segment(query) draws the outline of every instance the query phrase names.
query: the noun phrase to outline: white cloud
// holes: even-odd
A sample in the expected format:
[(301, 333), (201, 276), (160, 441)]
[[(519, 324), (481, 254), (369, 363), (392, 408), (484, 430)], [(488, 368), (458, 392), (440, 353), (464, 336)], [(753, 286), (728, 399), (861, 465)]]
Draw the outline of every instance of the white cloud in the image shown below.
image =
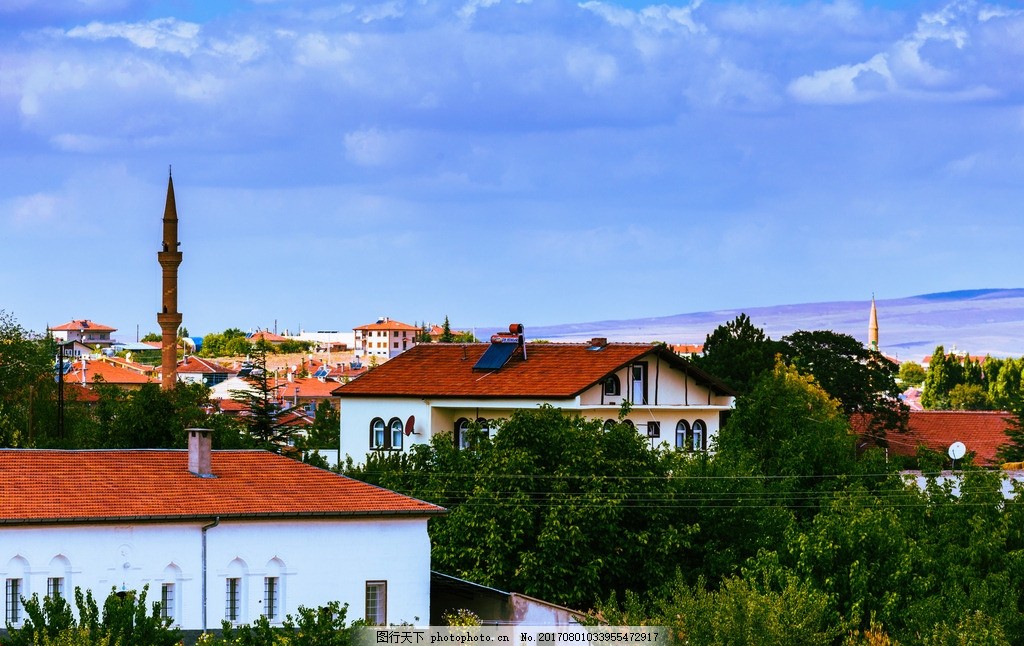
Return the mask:
[(125, 39), (137, 47), (145, 49), (152, 49), (191, 56), (199, 46), (200, 25), (194, 23), (179, 21), (173, 18), (162, 18), (144, 23), (107, 23), (93, 22), (83, 27), (76, 27), (67, 31), (67, 37), (90, 40)]
[(404, 15), (404, 3), (398, 0), (369, 6), (360, 11), (359, 18), (363, 23), (368, 23), (381, 20), (399, 18)]
[(797, 100), (812, 103), (852, 103), (866, 101), (890, 91), (893, 86), (892, 76), (889, 70), (886, 56), (880, 54), (865, 63), (839, 66), (796, 79), (789, 85), (789, 91)]
[(403, 148), (401, 137), (393, 133), (382, 132), (374, 128), (346, 133), (344, 137), (345, 155), (348, 160), (358, 165), (370, 167), (385, 165), (396, 160)]
[(613, 83), (618, 75), (618, 67), (614, 57), (588, 48), (575, 48), (566, 54), (565, 61), (566, 69), (569, 75), (581, 83), (586, 91), (592, 93)]
[(18, 228), (34, 228), (51, 226), (62, 200), (53, 194), (37, 193), (35, 194), (14, 199), (10, 207), (11, 211), (9, 221)]

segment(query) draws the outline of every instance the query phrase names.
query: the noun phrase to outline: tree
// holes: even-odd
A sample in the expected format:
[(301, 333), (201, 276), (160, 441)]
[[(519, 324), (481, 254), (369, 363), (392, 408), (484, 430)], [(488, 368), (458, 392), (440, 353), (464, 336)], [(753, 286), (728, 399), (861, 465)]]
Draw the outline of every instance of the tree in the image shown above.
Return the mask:
[(907, 388), (920, 386), (924, 383), (926, 376), (926, 372), (921, 365), (912, 361), (905, 361), (900, 364), (898, 378), (901, 387), (905, 389)]
[(952, 407), (949, 397), (951, 391), (956, 385), (966, 383), (964, 379), (964, 367), (958, 356), (951, 354), (947, 355), (943, 346), (939, 345), (933, 352), (925, 380), (921, 400), (922, 406), (926, 409), (948, 410)]
[(38, 423), (40, 415), (47, 409), (52, 411), (55, 403), (53, 378), (57, 347), (49, 338), (34, 338), (16, 322), (10, 314), (0, 310), (0, 447), (26, 447), (34, 445), (34, 435), (41, 430)]
[(949, 391), (949, 400), (950, 408), (956, 410), (990, 410), (992, 407), (990, 398), (985, 388), (979, 384), (957, 384)]
[(789, 360), (801, 373), (813, 376), (823, 390), (840, 402), (844, 412), (848, 417), (857, 414), (867, 416), (869, 434), (884, 447), (886, 431), (905, 430), (908, 410), (899, 397), (901, 390), (896, 381), (897, 366), (875, 350), (867, 348), (850, 335), (828, 331), (798, 331), (783, 338)]
[(1012, 414), (1006, 430), (1007, 442), (1001, 445), (997, 452), (997, 457), (1006, 462), (1019, 462), (1024, 461), (1024, 395), (1019, 395), (1010, 407)]
[(738, 399), (734, 412), (718, 436), (718, 454), (715, 458), (752, 466), (760, 475), (792, 477), (796, 487), (814, 486), (815, 477), (852, 473), (855, 454), (854, 440), (839, 402), (831, 397), (811, 378), (779, 361), (773, 370), (763, 375), (749, 394)]
[(276, 390), (271, 384), (266, 358), (268, 349), (268, 343), (261, 341), (253, 345), (252, 356), (252, 369), (248, 378), (251, 389), (232, 391), (232, 399), (244, 405), (247, 409), (243, 420), (248, 435), (256, 442), (258, 447), (280, 454), (289, 443), (293, 431), (292, 427), (277, 422), (281, 412)]
[(452, 332), (449, 321), (448, 317), (446, 314), (442, 328), (442, 333), (439, 339), (439, 342), (450, 343), (455, 341), (455, 336)]
[(162, 342), (162, 335), (158, 333), (150, 332), (141, 338), (141, 342)]
[(707, 372), (717, 377), (740, 394), (749, 392), (757, 378), (774, 365), (776, 354), (781, 353), (785, 347), (766, 336), (763, 330), (754, 326), (746, 314), (740, 314), (735, 319), (720, 326), (707, 336), (702, 354), (693, 358), (693, 363)]

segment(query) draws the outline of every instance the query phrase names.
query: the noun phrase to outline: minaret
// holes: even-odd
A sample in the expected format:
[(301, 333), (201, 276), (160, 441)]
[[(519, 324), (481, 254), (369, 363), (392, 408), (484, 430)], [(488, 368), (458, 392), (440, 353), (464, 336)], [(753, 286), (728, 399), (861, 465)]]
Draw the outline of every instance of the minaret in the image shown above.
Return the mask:
[(879, 347), (878, 336), (878, 329), (877, 312), (874, 295), (872, 296), (869, 325), (869, 347), (873, 350), (878, 351)]
[(158, 254), (158, 261), (162, 269), (162, 311), (156, 315), (162, 332), (162, 390), (173, 389), (176, 381), (177, 353), (177, 333), (182, 321), (182, 316), (177, 309), (177, 272), (182, 259), (182, 254), (178, 249), (178, 219), (176, 210), (172, 179), (169, 171), (169, 177), (165, 209), (163, 217), (163, 238), (162, 249)]

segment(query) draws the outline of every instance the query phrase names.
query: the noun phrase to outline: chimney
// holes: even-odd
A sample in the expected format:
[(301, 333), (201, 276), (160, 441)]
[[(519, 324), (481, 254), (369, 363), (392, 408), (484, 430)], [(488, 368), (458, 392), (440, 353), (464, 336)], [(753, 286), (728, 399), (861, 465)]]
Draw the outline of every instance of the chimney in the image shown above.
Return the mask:
[(188, 437), (188, 469), (192, 474), (205, 478), (213, 478), (211, 463), (212, 443), (212, 429), (196, 428), (186, 428), (186, 433)]
[(590, 346), (595, 349), (599, 349), (605, 347), (608, 342), (606, 337), (593, 337), (590, 342)]

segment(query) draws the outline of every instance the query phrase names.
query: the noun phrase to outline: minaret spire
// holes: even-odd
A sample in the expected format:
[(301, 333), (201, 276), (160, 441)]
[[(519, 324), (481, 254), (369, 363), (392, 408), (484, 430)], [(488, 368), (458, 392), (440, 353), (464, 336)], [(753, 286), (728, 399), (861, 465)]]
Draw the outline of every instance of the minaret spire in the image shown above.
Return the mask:
[(162, 332), (162, 389), (167, 390), (174, 388), (176, 380), (177, 354), (177, 333), (182, 321), (182, 316), (177, 309), (177, 272), (183, 256), (178, 249), (180, 245), (178, 238), (178, 223), (171, 171), (169, 166), (168, 187), (163, 222), (163, 236), (162, 249), (158, 253), (158, 261), (162, 269), (162, 310), (156, 316)]
[(872, 294), (869, 325), (869, 347), (877, 352), (879, 348), (877, 312), (874, 294)]

